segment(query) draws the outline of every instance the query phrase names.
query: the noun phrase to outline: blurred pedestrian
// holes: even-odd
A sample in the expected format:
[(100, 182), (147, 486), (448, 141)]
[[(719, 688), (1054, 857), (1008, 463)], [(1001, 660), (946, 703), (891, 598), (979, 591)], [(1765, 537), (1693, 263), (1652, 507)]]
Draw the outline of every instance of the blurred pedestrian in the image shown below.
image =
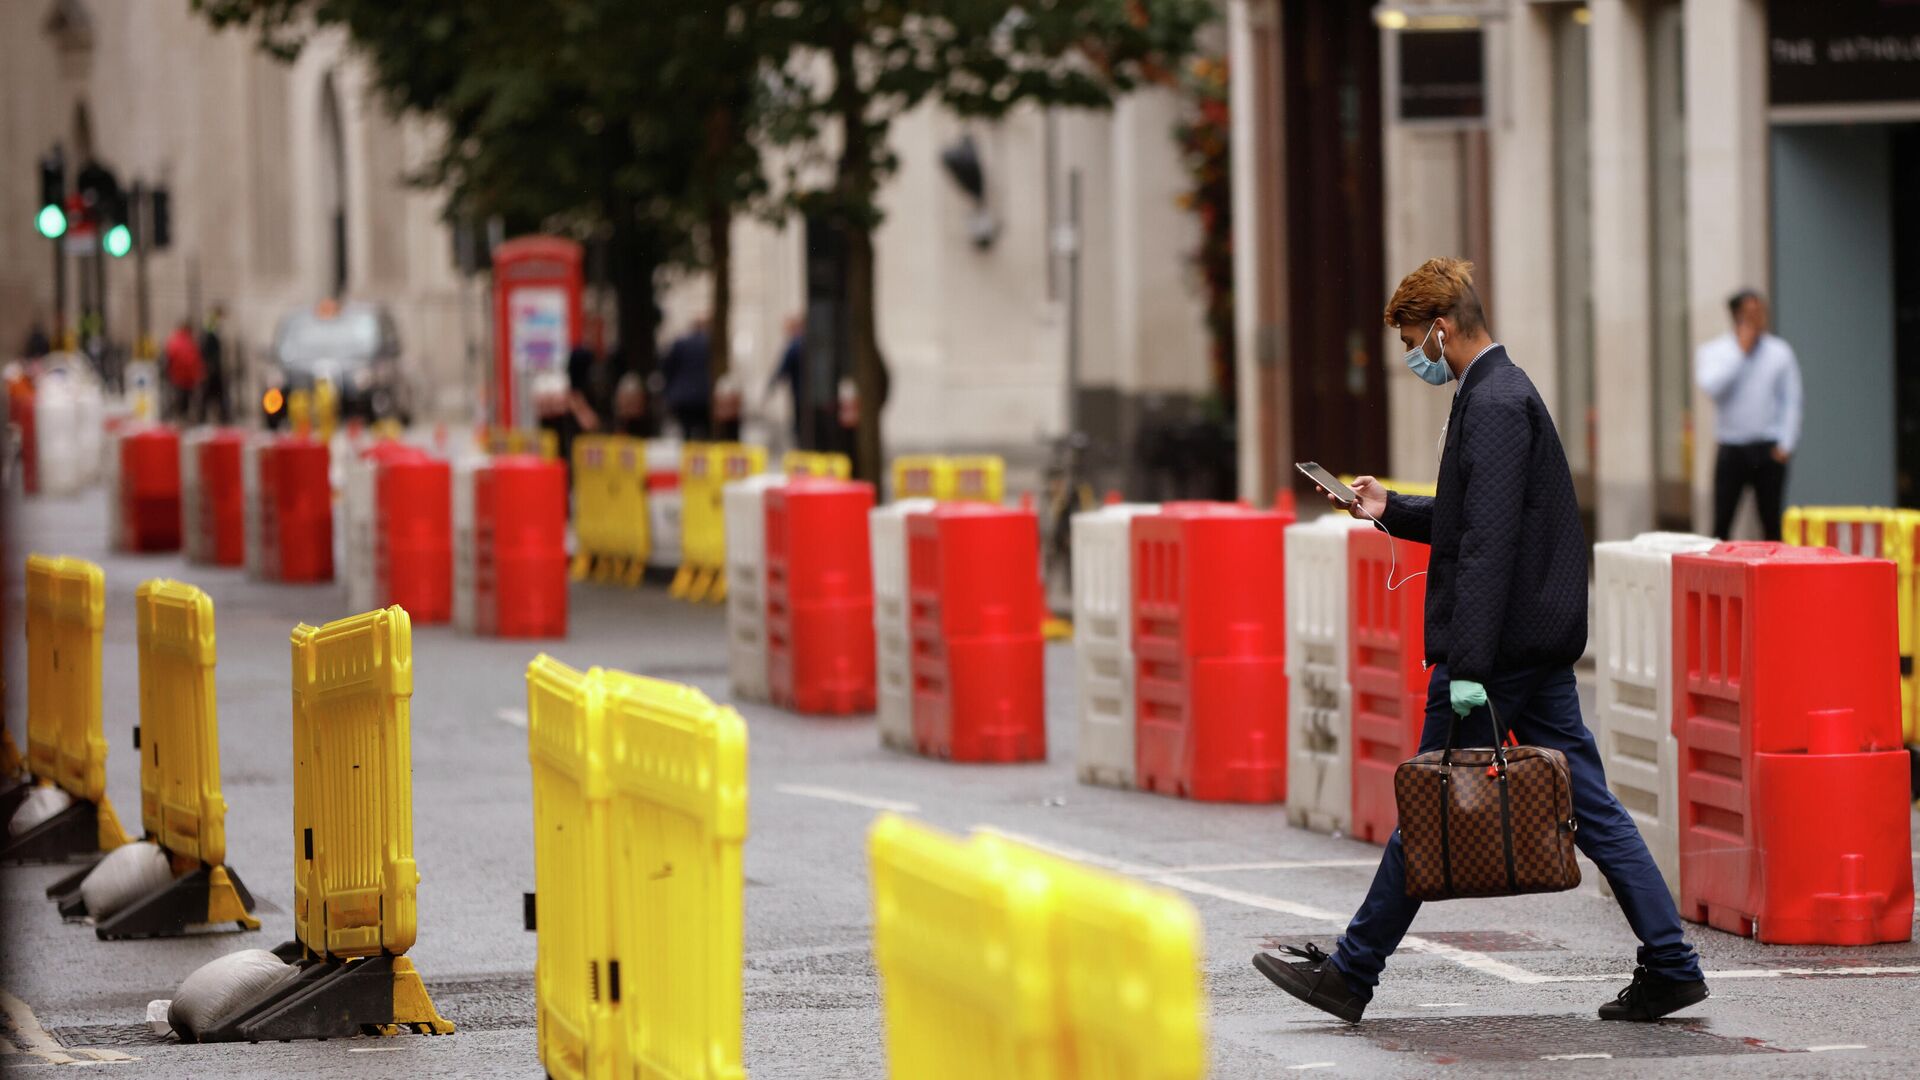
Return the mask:
[(794, 448), (807, 449), (804, 438), (806, 401), (805, 396), (806, 343), (804, 315), (797, 313), (788, 317), (785, 324), (786, 342), (779, 361), (767, 385), (766, 391), (769, 401), (782, 381), (786, 384), (790, 403), (792, 440)]
[(671, 344), (661, 366), (665, 384), (663, 396), (670, 412), (679, 425), (685, 440), (704, 440), (710, 436), (712, 429), (712, 400), (711, 355), (708, 318), (703, 315), (696, 319), (690, 329)]
[(171, 412), (174, 419), (181, 423), (193, 423), (195, 418), (196, 397), (205, 375), (203, 360), (189, 320), (182, 318), (168, 339), (165, 350), (166, 370), (165, 374), (173, 402)]
[(1781, 538), (1783, 500), (1789, 462), (1801, 432), (1803, 398), (1799, 365), (1792, 347), (1769, 331), (1769, 307), (1764, 295), (1749, 287), (1736, 293), (1727, 301), (1733, 328), (1699, 347), (1695, 360), (1695, 383), (1715, 402), (1715, 429), (1718, 445), (1714, 477), (1714, 536), (1729, 539), (1739, 502), (1746, 489), (1752, 487), (1765, 539), (1776, 541)]
[(46, 357), (52, 350), (51, 342), (43, 324), (37, 317), (32, 324), (25, 339), (21, 354), (22, 359), (37, 360)]
[[(1608, 788), (1595, 738), (1584, 724), (1574, 668), (1588, 641), (1587, 546), (1566, 458), (1550, 414), (1529, 377), (1491, 336), (1469, 264), (1461, 259), (1431, 259), (1401, 281), (1387, 307), (1384, 321), (1398, 330), (1409, 370), (1429, 386), (1454, 389), (1432, 498), (1390, 492), (1371, 475), (1355, 479), (1349, 513), (1388, 533), (1391, 541), (1432, 545), (1425, 587), (1424, 662), (1431, 671), (1419, 752), (1437, 752), (1459, 741), (1470, 748), (1496, 746), (1495, 724), (1503, 720), (1522, 743), (1561, 752), (1568, 768), (1575, 843), (1600, 868), (1640, 945), (1633, 980), (1597, 1010), (1601, 1020), (1651, 1021), (1707, 999), (1709, 991), (1671, 895), (1633, 819)], [(1314, 944), (1282, 947), (1295, 961), (1261, 952), (1253, 965), (1288, 994), (1350, 1023), (1360, 1021), (1384, 969), (1423, 905), (1408, 893), (1407, 855), (1398, 828), (1390, 836), (1366, 898), (1329, 955)]]
[(225, 320), (224, 304), (214, 303), (206, 317), (198, 343), (205, 374), (202, 392), (201, 415), (204, 420), (223, 424), (229, 421), (229, 412), (223, 342), (221, 336)]

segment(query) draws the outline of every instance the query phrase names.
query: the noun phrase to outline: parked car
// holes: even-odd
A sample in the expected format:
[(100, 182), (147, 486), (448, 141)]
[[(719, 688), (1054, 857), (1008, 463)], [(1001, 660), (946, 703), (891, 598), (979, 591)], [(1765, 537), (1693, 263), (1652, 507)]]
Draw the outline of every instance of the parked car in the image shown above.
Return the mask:
[(410, 424), (413, 410), (412, 392), (401, 370), (402, 347), (394, 320), (385, 306), (369, 302), (325, 300), (288, 313), (278, 323), (263, 380), (261, 406), (269, 427), (283, 427), (287, 416), (287, 395), (296, 390), (311, 390), (320, 379), (330, 382), (338, 397), (341, 419), (356, 417), (369, 421), (393, 419)]

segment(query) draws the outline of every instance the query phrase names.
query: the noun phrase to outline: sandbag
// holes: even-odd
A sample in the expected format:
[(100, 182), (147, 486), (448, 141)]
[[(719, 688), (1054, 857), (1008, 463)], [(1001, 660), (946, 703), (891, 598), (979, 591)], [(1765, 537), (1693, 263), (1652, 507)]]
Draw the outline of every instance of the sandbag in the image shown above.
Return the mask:
[(158, 845), (147, 841), (138, 841), (116, 848), (101, 859), (81, 882), (80, 893), (88, 914), (97, 920), (106, 919), (140, 898), (164, 889), (173, 879), (169, 857)]
[(68, 792), (56, 786), (44, 785), (33, 788), (15, 811), (8, 824), (9, 836), (17, 837), (24, 834), (69, 808), (74, 800)]
[(269, 950), (249, 949), (225, 955), (203, 965), (185, 979), (168, 1008), (167, 1020), (174, 1032), (184, 1039), (191, 1039), (242, 1005), (257, 999), (280, 980), (289, 976), (296, 970)]

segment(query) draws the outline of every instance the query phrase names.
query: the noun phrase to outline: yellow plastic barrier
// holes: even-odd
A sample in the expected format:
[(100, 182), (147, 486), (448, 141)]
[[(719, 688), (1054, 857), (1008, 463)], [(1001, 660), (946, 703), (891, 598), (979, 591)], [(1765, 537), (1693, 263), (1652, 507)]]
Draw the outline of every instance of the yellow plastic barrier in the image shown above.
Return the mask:
[(645, 482), (644, 443), (625, 436), (582, 435), (573, 444), (572, 476), (575, 532), (577, 548), (572, 567), (572, 578), (580, 581), (591, 575), (598, 581), (617, 581), (632, 586), (641, 582), (650, 548)]
[(747, 734), (742, 717), (689, 687), (612, 671), (602, 673), (610, 741), (608, 768), (613, 798), (609, 832), (613, 955), (630, 960), (616, 980), (619, 1075), (696, 1080), (734, 1080), (745, 1076), (742, 1060), (743, 848), (747, 826)]
[(953, 487), (952, 466), (946, 458), (935, 455), (909, 455), (895, 458), (892, 468), (892, 495), (893, 499), (928, 498), (945, 501), (952, 498)]
[(1802, 546), (1832, 546), (1852, 554), (1887, 559), (1895, 563), (1903, 727), (1907, 743), (1920, 743), (1920, 675), (1915, 675), (1915, 653), (1920, 644), (1920, 574), (1916, 574), (1916, 563), (1920, 561), (1920, 510), (1865, 507), (1790, 507), (1783, 516), (1782, 535), (1786, 543)]
[(851, 460), (846, 454), (802, 451), (788, 451), (782, 457), (782, 472), (789, 477), (814, 477), (847, 479), (851, 478)]
[(941, 501), (974, 501), (998, 503), (1004, 499), (1004, 460), (996, 455), (908, 455), (895, 458), (892, 468), (892, 493), (894, 499), (931, 498)]
[(695, 602), (722, 602), (726, 597), (723, 489), (726, 483), (765, 471), (765, 448), (735, 443), (688, 443), (682, 450), (682, 563), (669, 590), (672, 596)]
[(1086, 869), (990, 834), (962, 840), (887, 813), (876, 822), (870, 836), (875, 961), (882, 979), (890, 1074), (897, 1077), (1119, 1078), (1123, 1080), (1187, 1080), (1205, 1075), (1204, 1002), (1197, 959), (1198, 920), (1188, 903), (1162, 890)]
[(147, 837), (172, 856), (177, 877), (170, 885), (99, 922), (96, 929), (101, 938), (174, 936), (197, 924), (235, 923), (246, 929), (257, 929), (251, 897), (225, 865), (225, 801), (221, 791), (215, 691), (216, 640), (213, 603), (203, 591), (190, 585), (158, 579), (143, 582), (136, 595), (140, 723), (135, 740), (141, 754), (142, 821)]
[(998, 504), (1004, 499), (1004, 462), (998, 455), (969, 455), (951, 458), (952, 491), (951, 498), (956, 501), (972, 501)]
[(102, 637), (105, 614), (104, 572), (96, 565), (79, 559), (33, 555), (27, 560), (28, 772), (37, 781), (57, 784), (79, 801), (71, 811), (42, 828), (63, 830), (64, 839), (48, 833), (43, 839), (60, 850), (47, 849), (30, 833), (13, 839), (8, 848), (9, 856), (53, 858), (89, 850), (112, 850), (128, 840), (107, 794), (106, 775), (107, 745), (102, 726)]
[(513, 428), (490, 427), (485, 432), (483, 447), (490, 456), (535, 454), (546, 460), (559, 460), (558, 433), (544, 428), (532, 430)]
[[(1383, 477), (1377, 477), (1378, 482), (1390, 492), (1413, 496), (1436, 497), (1437, 487), (1435, 483), (1429, 482), (1424, 483), (1420, 482), (1401, 481)], [(1357, 474), (1341, 474), (1337, 477), (1342, 483), (1351, 484), (1356, 478)]]
[(453, 1026), (438, 1015), (406, 953), (417, 933), (416, 887), (420, 878), (412, 852), (410, 722), (412, 671), (410, 617), (398, 606), (313, 627), (302, 623), (291, 634), (293, 676), (295, 929), (308, 960), (324, 963), (378, 961), (392, 969), (392, 1016), (376, 1026), (392, 1032), (406, 1026), (427, 1033), (451, 1033)]
[(607, 834), (611, 792), (608, 776), (608, 744), (601, 674), (597, 669), (584, 674), (541, 654), (527, 669), (529, 747), (533, 773), (534, 857), (538, 939), (535, 972), (539, 1053), (547, 1074), (557, 1080), (580, 1080), (614, 1076), (614, 1015), (619, 967), (613, 950), (608, 875), (611, 853)]

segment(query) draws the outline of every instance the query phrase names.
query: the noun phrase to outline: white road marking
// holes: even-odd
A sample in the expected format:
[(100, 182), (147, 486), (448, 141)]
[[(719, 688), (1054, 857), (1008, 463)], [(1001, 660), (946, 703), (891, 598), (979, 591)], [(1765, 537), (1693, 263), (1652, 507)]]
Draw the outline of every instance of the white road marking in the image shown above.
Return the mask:
[[(1125, 875), (1149, 879), (1176, 890), (1313, 921), (1345, 926), (1350, 920), (1350, 915), (1233, 888), (1072, 848), (1021, 834), (988, 826), (978, 828), (1065, 858), (1105, 868)], [(1402, 940), (1402, 948), (1434, 955), (1460, 965), (1516, 984), (1529, 985), (1552, 981), (1551, 977), (1537, 974), (1480, 953), (1410, 935)]]
[(349, 1048), (347, 1052), (352, 1053), (387, 1052), (394, 1052), (402, 1050), (407, 1048), (400, 1046), (383, 1046), (379, 1047), (369, 1047)]
[(1870, 1048), (1865, 1044), (1831, 1044), (1829, 1045), (1810, 1046), (1805, 1048), (1805, 1052), (1816, 1053), (1835, 1051), (1862, 1050)]
[(794, 784), (778, 784), (774, 789), (780, 793), (837, 802), (877, 810), (901, 813), (916, 813), (920, 809), (916, 804), (867, 795), (829, 787)]
[[(1705, 970), (1708, 981), (1721, 980), (1765, 979), (1789, 977), (1819, 977), (1848, 978), (1920, 975), (1920, 965), (1848, 968), (1794, 968)], [(1607, 982), (1629, 980), (1633, 977), (1631, 973), (1588, 975), (1543, 976), (1537, 981), (1557, 983), (1588, 982)]]
[(1202, 864), (1166, 868), (1158, 871), (1159, 874), (1206, 873), (1331, 868), (1367, 868), (1376, 867), (1380, 861), (1376, 859), (1338, 859)]
[(1547, 1061), (1563, 1061), (1612, 1059), (1613, 1055), (1603, 1052), (1593, 1052), (1589, 1053), (1574, 1053), (1551, 1055), (1542, 1055), (1538, 1060)]
[(1428, 1008), (1456, 1008), (1465, 1007), (1467, 1003), (1420, 1003), (1415, 1007)]
[(1300, 1071), (1332, 1067), (1336, 1067), (1337, 1063), (1330, 1061), (1313, 1062), (1291, 1065), (1283, 1067), (1289, 1070)]
[(524, 729), (528, 727), (529, 723), (527, 711), (522, 708), (503, 708), (496, 711), (495, 718), (500, 721), (516, 727)]

